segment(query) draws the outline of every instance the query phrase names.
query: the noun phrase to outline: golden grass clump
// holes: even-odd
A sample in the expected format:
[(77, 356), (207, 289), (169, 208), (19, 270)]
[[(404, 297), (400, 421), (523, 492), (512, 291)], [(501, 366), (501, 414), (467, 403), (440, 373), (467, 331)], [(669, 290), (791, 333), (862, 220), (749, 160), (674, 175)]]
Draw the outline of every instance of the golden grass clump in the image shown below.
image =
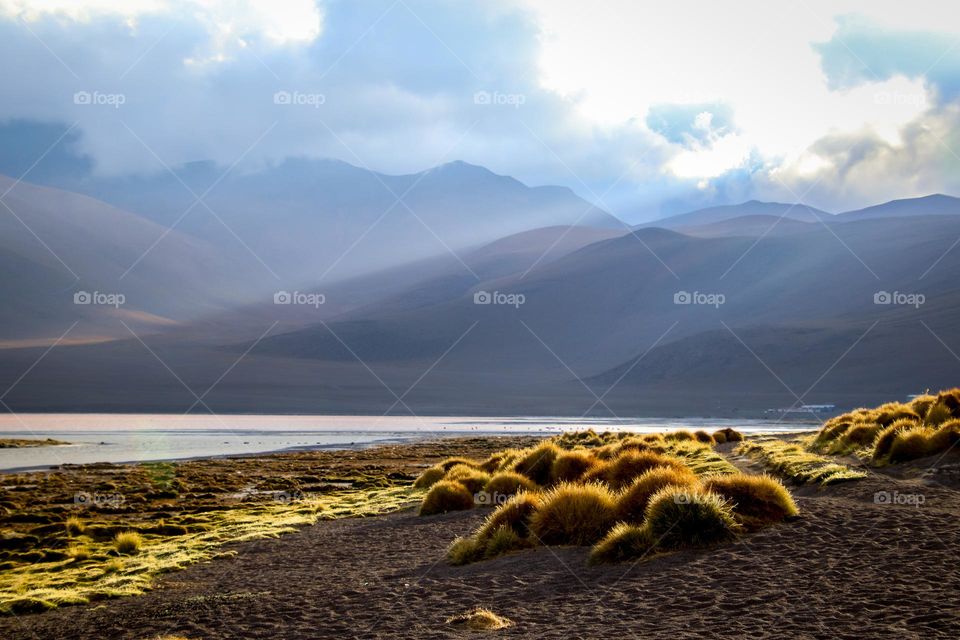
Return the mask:
[(695, 440), (694, 434), (687, 430), (678, 430), (664, 434), (663, 438), (667, 441), (672, 441)]
[(725, 442), (740, 442), (744, 440), (743, 434), (729, 427), (714, 431), (713, 437), (717, 441), (717, 435), (720, 433)]
[(624, 522), (642, 524), (644, 520), (646, 509), (653, 495), (662, 489), (669, 486), (692, 488), (698, 486), (698, 480), (692, 472), (669, 467), (656, 467), (645, 472), (638, 477), (619, 495), (617, 505), (617, 520)]
[(483, 490), (494, 496), (512, 496), (523, 491), (533, 491), (537, 489), (537, 485), (525, 476), (514, 472), (499, 472), (489, 478)]
[(734, 514), (742, 523), (751, 526), (759, 526), (779, 522), (787, 518), (797, 516), (799, 511), (791, 494), (779, 480), (769, 475), (750, 475), (741, 473), (733, 475), (708, 477), (704, 482), (705, 489), (726, 499), (732, 503)]
[(527, 477), (538, 485), (545, 485), (549, 483), (553, 463), (562, 451), (557, 445), (551, 442), (545, 442), (527, 451), (514, 465), (514, 471)]
[(113, 547), (116, 552), (123, 555), (132, 555), (139, 552), (143, 544), (143, 540), (140, 534), (135, 531), (124, 531), (116, 534), (113, 540)]
[(905, 419), (919, 420), (921, 416), (912, 409), (910, 405), (897, 402), (883, 404), (873, 411), (873, 420), (882, 426), (887, 426), (898, 420)]
[(913, 420), (905, 419), (897, 421), (882, 429), (877, 435), (874, 440), (872, 457), (874, 461), (880, 461), (884, 459), (889, 455), (890, 449), (896, 437), (899, 432), (919, 426), (919, 423)]
[(509, 526), (502, 525), (491, 532), (485, 539), (483, 549), (484, 558), (490, 559), (502, 555), (511, 551), (527, 548), (532, 546), (528, 539), (520, 536)]
[(556, 483), (578, 481), (588, 472), (600, 465), (596, 457), (588, 451), (584, 450), (565, 451), (557, 456), (553, 463), (551, 471), (551, 482)]
[(888, 456), (891, 463), (905, 462), (930, 455), (936, 452), (933, 447), (936, 430), (927, 426), (918, 426), (898, 431), (894, 436)]
[(935, 452), (942, 452), (954, 448), (960, 441), (960, 419), (952, 419), (943, 423), (937, 428), (935, 433), (932, 437), (932, 447)]
[(693, 433), (694, 438), (696, 441), (708, 444), (714, 444), (715, 440), (710, 434), (703, 430), (698, 430)]
[(658, 467), (667, 467), (681, 471), (688, 470), (687, 466), (677, 458), (652, 452), (634, 452), (628, 451), (611, 461), (607, 464), (592, 471), (585, 476), (585, 480), (603, 480), (613, 489), (618, 490), (630, 484), (636, 478), (648, 470)]
[(723, 444), (727, 442), (726, 437), (724, 433), (720, 431), (717, 431), (711, 434), (715, 444)]
[(701, 547), (728, 541), (735, 537), (738, 527), (730, 505), (721, 497), (714, 493), (677, 487), (666, 487), (653, 496), (648, 506), (646, 516), (646, 526), (652, 539), (658, 548), (669, 549), (676, 549), (684, 547)]
[(477, 537), (481, 540), (487, 539), (494, 531), (503, 526), (509, 526), (521, 539), (529, 536), (531, 518), (543, 500), (541, 494), (528, 492), (524, 492), (516, 495), (509, 499), (491, 514), (477, 532)]
[(421, 489), (425, 489), (430, 487), (437, 482), (443, 479), (447, 472), (441, 466), (437, 465), (427, 469), (415, 480), (413, 487)]
[(607, 487), (601, 484), (577, 485), (563, 482), (544, 496), (543, 501), (532, 516), (530, 523), (531, 534), (538, 542), (548, 545), (591, 545), (604, 536), (615, 523), (616, 513), (616, 497)]
[(476, 468), (480, 468), (480, 463), (475, 460), (462, 457), (452, 457), (443, 461), (438, 465), (445, 473), (449, 471), (454, 467), (460, 465), (465, 465), (469, 467)]
[(474, 495), (464, 485), (457, 481), (443, 480), (432, 486), (421, 504), (419, 515), (426, 516), (461, 510), (467, 510), (474, 507)]
[(864, 446), (872, 443), (880, 431), (884, 429), (884, 425), (878, 422), (865, 422), (853, 425), (843, 433), (840, 439), (842, 443), (848, 446)]
[(908, 404), (911, 409), (919, 416), (925, 416), (930, 406), (931, 406), (937, 401), (937, 396), (927, 394), (923, 394), (912, 399)]
[(83, 534), (86, 530), (86, 526), (80, 518), (76, 516), (69, 516), (65, 522), (65, 527), (66, 531), (69, 536), (78, 536)]
[(455, 481), (465, 486), (470, 493), (474, 494), (483, 490), (491, 478), (489, 474), (477, 468), (461, 464), (453, 467), (446, 474), (445, 479)]
[(465, 629), (477, 631), (486, 631), (502, 629), (512, 625), (512, 621), (496, 614), (488, 609), (477, 607), (467, 612), (453, 616), (447, 619), (447, 624)]
[(471, 563), (481, 559), (484, 553), (484, 544), (479, 541), (476, 536), (456, 537), (448, 548), (446, 554), (447, 559), (450, 564), (455, 566), (459, 566)]
[(591, 564), (619, 562), (639, 558), (653, 551), (655, 545), (648, 528), (622, 522), (616, 525), (603, 539), (594, 546), (590, 553), (589, 560)]

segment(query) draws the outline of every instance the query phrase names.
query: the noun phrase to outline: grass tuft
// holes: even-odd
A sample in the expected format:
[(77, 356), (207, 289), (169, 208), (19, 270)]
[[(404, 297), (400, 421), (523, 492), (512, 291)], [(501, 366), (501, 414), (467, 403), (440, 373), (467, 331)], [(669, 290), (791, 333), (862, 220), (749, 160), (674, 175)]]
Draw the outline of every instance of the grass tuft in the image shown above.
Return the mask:
[(691, 488), (697, 486), (698, 481), (695, 475), (690, 471), (666, 467), (658, 467), (647, 471), (635, 479), (618, 497), (616, 518), (621, 522), (643, 524), (647, 507), (653, 495), (664, 488), (670, 486)]
[(551, 471), (551, 479), (552, 483), (569, 482), (574, 482), (582, 479), (584, 475), (600, 465), (600, 461), (592, 454), (585, 450), (566, 451), (557, 456), (553, 463)]
[(655, 546), (649, 528), (621, 522), (616, 525), (604, 538), (592, 548), (588, 561), (593, 564), (620, 562), (640, 558), (652, 552)]
[(485, 491), (495, 497), (500, 496), (512, 496), (523, 491), (533, 491), (538, 488), (536, 484), (525, 476), (514, 472), (501, 472), (490, 477), (483, 489)]
[(652, 497), (646, 513), (646, 526), (652, 539), (659, 549), (676, 549), (684, 547), (702, 547), (728, 541), (734, 538), (739, 528), (729, 503), (717, 494), (695, 489), (675, 487), (666, 487)]
[(447, 624), (470, 630), (479, 631), (486, 631), (502, 629), (512, 625), (512, 621), (496, 614), (488, 609), (477, 607), (465, 613), (456, 615), (447, 619)]
[(579, 485), (564, 483), (548, 492), (532, 517), (530, 523), (531, 534), (542, 544), (551, 545), (590, 545), (602, 538), (615, 523), (616, 511), (616, 497), (606, 486), (599, 484)]
[(419, 511), (419, 515), (426, 516), (461, 510), (467, 510), (473, 508), (475, 503), (474, 496), (464, 485), (456, 481), (445, 480), (435, 483), (424, 498)]
[(553, 463), (562, 452), (560, 448), (552, 442), (547, 441), (528, 451), (514, 464), (514, 471), (523, 475), (539, 485), (546, 485), (550, 482)]
[(135, 531), (124, 531), (116, 534), (113, 540), (113, 546), (116, 552), (122, 555), (133, 555), (137, 553), (141, 550), (143, 544), (143, 540), (140, 534)]
[(419, 489), (427, 489), (437, 482), (443, 479), (447, 472), (439, 465), (427, 469), (415, 480), (413, 487)]
[(741, 523), (752, 527), (775, 523), (798, 515), (799, 511), (791, 494), (779, 480), (767, 475), (736, 474), (735, 475), (708, 477), (704, 482), (705, 489), (726, 499), (732, 503), (734, 514)]

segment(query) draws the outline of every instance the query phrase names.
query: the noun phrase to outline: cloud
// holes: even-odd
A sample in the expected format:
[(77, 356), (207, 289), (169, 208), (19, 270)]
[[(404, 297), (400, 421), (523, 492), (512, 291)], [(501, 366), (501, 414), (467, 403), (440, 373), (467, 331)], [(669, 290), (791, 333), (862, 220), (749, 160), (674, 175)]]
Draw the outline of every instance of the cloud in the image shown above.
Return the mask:
[[(16, 137), (18, 153), (0, 150), (0, 167), (12, 167), (31, 138), (38, 156), (50, 143), (49, 134), (76, 124), (66, 147), (88, 170), (107, 175), (152, 172), (202, 159), (245, 172), (295, 156), (332, 157), (393, 174), (416, 171), (458, 158), (537, 184), (561, 184), (633, 221), (696, 205), (767, 196), (788, 199), (817, 183), (811, 193), (827, 209), (860, 197), (857, 206), (876, 201), (866, 187), (872, 172), (885, 182), (881, 191), (954, 188), (933, 131), (950, 145), (956, 123), (947, 101), (957, 90), (957, 52), (938, 48), (958, 34), (936, 31), (954, 24), (942, 5), (923, 3), (922, 11), (905, 5), (842, 0), (826, 8), (751, 2), (734, 11), (722, 3), (670, 3), (650, 12), (635, 2), (613, 0), (605, 12), (584, 12), (580, 2), (494, 0), (482, 3), (429, 0), (346, 2), (219, 0), (90, 0), (0, 0), (0, 55), (19, 62), (0, 68), (5, 90), (0, 106), (5, 142)], [(935, 166), (901, 164), (902, 156)], [(843, 54), (848, 41), (857, 57)]]

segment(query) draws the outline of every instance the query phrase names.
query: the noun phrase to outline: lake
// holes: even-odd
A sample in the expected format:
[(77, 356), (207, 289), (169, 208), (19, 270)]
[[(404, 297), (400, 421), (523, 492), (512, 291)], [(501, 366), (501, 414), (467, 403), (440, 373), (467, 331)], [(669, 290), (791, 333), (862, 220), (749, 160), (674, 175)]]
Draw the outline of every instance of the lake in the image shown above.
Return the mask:
[(589, 428), (596, 430), (625, 430), (643, 433), (683, 428), (713, 430), (729, 426), (748, 433), (815, 429), (819, 424), (790, 422), (696, 418), (681, 419), (647, 418), (627, 419), (530, 417), (340, 416), (107, 414), (9, 414), (0, 417), (0, 437), (42, 439), (51, 438), (72, 443), (68, 445), (0, 450), (0, 471), (39, 469), (70, 463), (155, 461), (313, 449), (345, 449), (431, 438), (471, 435), (545, 434)]

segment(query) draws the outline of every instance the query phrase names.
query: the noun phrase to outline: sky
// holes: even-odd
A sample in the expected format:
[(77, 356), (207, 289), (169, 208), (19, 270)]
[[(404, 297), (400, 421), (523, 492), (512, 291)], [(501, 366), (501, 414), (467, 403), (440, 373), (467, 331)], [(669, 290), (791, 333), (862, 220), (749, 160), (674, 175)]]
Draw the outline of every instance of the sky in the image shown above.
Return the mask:
[(468, 161), (532, 184), (561, 184), (628, 221), (639, 222), (700, 207), (754, 200), (801, 201), (832, 212), (936, 192), (960, 194), (960, 4), (938, 1), (671, 2), (530, 0), (315, 0), (0, 0), (0, 79), (0, 167), (47, 152), (42, 163), (66, 158), (97, 176), (146, 174), (200, 160), (249, 172), (294, 157), (335, 158), (385, 173), (413, 173), (454, 160)]

